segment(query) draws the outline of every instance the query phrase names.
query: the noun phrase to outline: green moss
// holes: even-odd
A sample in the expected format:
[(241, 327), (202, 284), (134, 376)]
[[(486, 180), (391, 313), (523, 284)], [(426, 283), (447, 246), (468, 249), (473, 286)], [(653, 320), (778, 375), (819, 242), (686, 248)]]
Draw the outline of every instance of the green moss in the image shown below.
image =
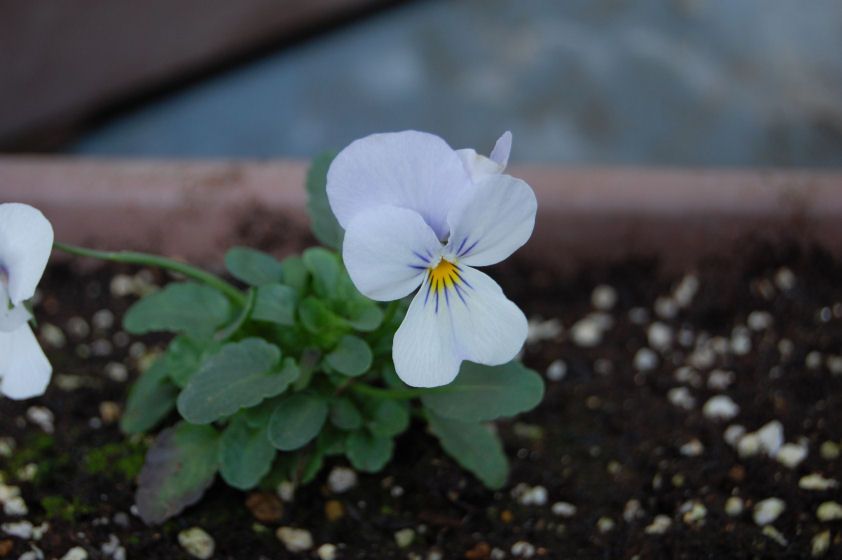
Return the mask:
[(27, 438), (25, 442), (17, 448), (8, 461), (8, 471), (13, 474), (29, 463), (34, 463), (38, 464), (51, 457), (54, 444), (54, 439), (51, 435), (39, 432), (34, 434)]
[(128, 440), (123, 442), (107, 444), (90, 450), (85, 454), (83, 461), (83, 469), (90, 475), (103, 475), (122, 478), (128, 480), (133, 480), (139, 473), (143, 465), (146, 449), (146, 445), (141, 441)]
[(45, 513), (46, 517), (50, 519), (60, 519), (70, 523), (75, 522), (80, 516), (92, 513), (95, 509), (91, 506), (83, 503), (76, 498), (70, 501), (61, 496), (48, 496), (40, 500)]

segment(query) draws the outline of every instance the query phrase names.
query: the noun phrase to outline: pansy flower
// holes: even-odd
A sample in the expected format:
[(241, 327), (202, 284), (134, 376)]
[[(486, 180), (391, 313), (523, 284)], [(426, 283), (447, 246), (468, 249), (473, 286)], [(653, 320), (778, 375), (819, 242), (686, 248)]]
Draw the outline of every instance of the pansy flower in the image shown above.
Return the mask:
[(350, 276), (357, 288), (369, 298), (381, 301), (397, 300), (417, 291), (393, 342), (393, 359), (398, 376), (410, 386), (431, 387), (448, 384), (457, 376), (462, 360), (497, 366), (513, 359), (524, 343), (528, 324), (521, 310), (507, 298), (495, 281), (475, 268), (499, 263), (528, 241), (533, 229), (537, 205), (533, 190), (523, 181), (504, 174), (511, 146), (511, 136), (508, 132), (499, 139), (489, 159), (471, 150), (453, 150), (445, 141), (435, 135), (414, 131), (377, 134), (355, 141), (336, 156), (327, 175), (327, 192), (332, 210), (344, 230), (343, 257)]
[(11, 399), (25, 399), (43, 394), (50, 379), (52, 369), (28, 323), (31, 315), (24, 303), (34, 296), (35, 290), (47, 264), (53, 243), (53, 228), (41, 212), (27, 205), (14, 203), (0, 204), (0, 392)]

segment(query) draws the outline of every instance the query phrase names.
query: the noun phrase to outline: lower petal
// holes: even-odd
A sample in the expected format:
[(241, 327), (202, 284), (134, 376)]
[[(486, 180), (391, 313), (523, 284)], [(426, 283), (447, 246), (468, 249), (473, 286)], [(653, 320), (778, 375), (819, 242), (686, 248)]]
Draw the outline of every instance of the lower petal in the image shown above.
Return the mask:
[(393, 359), (397, 374), (407, 384), (414, 387), (434, 387), (448, 384), (457, 376), (462, 359), (458, 354), (454, 339), (451, 319), (444, 306), (438, 309), (429, 296), (429, 280), (427, 280), (413, 299), (404, 320), (395, 335), (393, 345)]
[(21, 400), (42, 395), (45, 391), (51, 377), (52, 369), (34, 334), (28, 325), (24, 325), (16, 330), (9, 332), (0, 332), (0, 392), (11, 399)]
[(460, 270), (465, 294), (465, 298), (450, 298), (450, 310), (457, 347), (463, 359), (486, 365), (499, 365), (511, 361), (523, 347), (527, 333), (527, 319), (521, 310), (511, 301), (507, 299), (499, 285), (487, 275), (471, 267), (461, 266)]

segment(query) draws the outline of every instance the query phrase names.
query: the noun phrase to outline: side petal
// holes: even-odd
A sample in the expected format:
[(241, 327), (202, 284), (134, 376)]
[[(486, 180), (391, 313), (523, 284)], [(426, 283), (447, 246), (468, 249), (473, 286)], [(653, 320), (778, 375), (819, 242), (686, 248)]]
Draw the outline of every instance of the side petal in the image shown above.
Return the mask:
[(385, 205), (402, 207), (417, 211), (441, 240), (447, 237), (447, 213), (455, 196), (470, 186), (471, 181), (455, 151), (442, 139), (434, 135), (415, 131), (404, 132), (376, 134), (355, 141), (338, 154), (329, 168), (326, 189), (331, 208), (342, 226), (347, 229), (357, 214), (374, 206)]
[(0, 332), (0, 392), (11, 399), (20, 400), (42, 395), (45, 391), (51, 377), (52, 369), (38, 342), (29, 326), (25, 325), (16, 330), (11, 332)]
[(33, 296), (37, 285), (44, 271), (52, 249), (53, 239), (53, 231), (52, 226), (39, 210), (25, 204), (13, 203), (0, 204), (0, 271), (8, 277), (8, 295), (13, 305), (17, 305)]
[(396, 373), (407, 384), (414, 387), (434, 387), (449, 384), (457, 376), (462, 360), (458, 353), (453, 334), (453, 327), (450, 315), (445, 308), (442, 301), (438, 307), (432, 302), (429, 286), (429, 281), (425, 281), (421, 289), (413, 298), (404, 320), (394, 336), (393, 345), (393, 357)]
[(16, 330), (26, 323), (31, 317), (29, 312), (24, 305), (19, 305), (9, 308), (7, 302), (4, 298), (2, 293), (2, 286), (0, 286), (0, 332), (8, 332)]
[(451, 233), (446, 253), (461, 262), (473, 266), (486, 266), (502, 261), (527, 242), (533, 231), (537, 206), (537, 201), (531, 187), (523, 181), (507, 175), (491, 175), (483, 178), (470, 190), (458, 198), (448, 216)]
[(409, 294), (421, 284), (427, 270), (441, 254), (442, 246), (435, 234), (419, 214), (409, 209), (387, 206), (378, 206), (358, 213), (346, 229), (343, 245), (343, 258), (351, 279), (359, 291), (371, 299), (385, 301), (399, 299)]
[(462, 161), (465, 168), (474, 182), (477, 182), (485, 176), (501, 174), (507, 166), (512, 144), (512, 137), (511, 132), (507, 131), (498, 139), (489, 157), (478, 154), (474, 149), (461, 149), (456, 151)]
[(453, 325), (453, 331), (460, 356), (464, 359), (486, 365), (499, 365), (511, 361), (522, 348), (527, 336), (527, 319), (521, 310), (505, 296), (498, 284), (486, 274), (467, 266), (460, 266), (460, 292), (459, 297), (449, 297), (448, 302)]

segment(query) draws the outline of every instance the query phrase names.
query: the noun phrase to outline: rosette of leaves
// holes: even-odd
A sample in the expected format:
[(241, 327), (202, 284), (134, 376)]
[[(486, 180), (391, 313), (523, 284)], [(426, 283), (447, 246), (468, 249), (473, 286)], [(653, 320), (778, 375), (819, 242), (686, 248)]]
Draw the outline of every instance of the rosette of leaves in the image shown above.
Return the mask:
[(315, 159), (308, 176), (309, 210), (315, 235), (325, 245), (282, 260), (251, 248), (235, 247), (224, 256), (228, 273), (243, 285), (241, 298), (197, 282), (174, 282), (138, 301), (124, 316), (124, 329), (133, 334), (162, 332), (174, 335), (164, 353), (138, 378), (129, 395), (121, 426), (127, 435), (158, 430), (139, 477), (136, 499), (140, 515), (147, 523), (160, 523), (199, 500), (217, 477), (235, 488), (246, 490), (260, 486), (272, 487), (285, 479), (299, 485), (313, 481), (329, 458), (343, 456), (357, 471), (376, 472), (384, 468), (392, 457), (395, 439), (408, 429), (413, 417), (439, 440), (444, 451), (490, 488), (500, 488), (507, 480), (508, 464), (500, 439), (485, 423), (532, 409), (544, 395), (541, 377), (515, 361), (497, 368), (465, 363), (455, 382), (445, 387), (423, 390), (406, 387), (395, 375), (391, 361), (391, 341), (406, 309), (406, 301), (382, 305), (367, 299), (355, 289), (336, 251), (343, 235), (327, 204), (324, 180), (331, 156)]

